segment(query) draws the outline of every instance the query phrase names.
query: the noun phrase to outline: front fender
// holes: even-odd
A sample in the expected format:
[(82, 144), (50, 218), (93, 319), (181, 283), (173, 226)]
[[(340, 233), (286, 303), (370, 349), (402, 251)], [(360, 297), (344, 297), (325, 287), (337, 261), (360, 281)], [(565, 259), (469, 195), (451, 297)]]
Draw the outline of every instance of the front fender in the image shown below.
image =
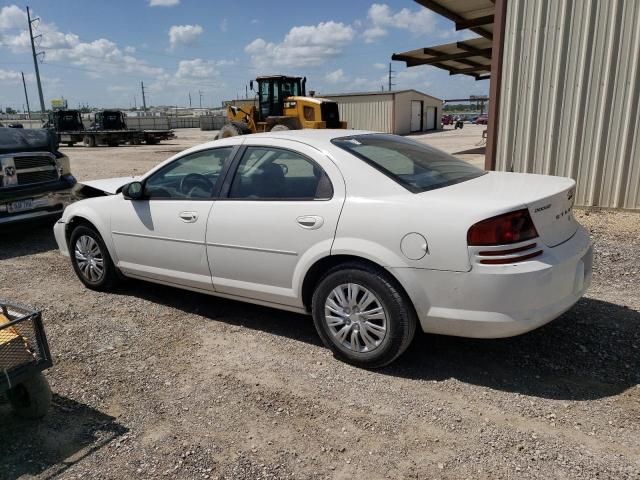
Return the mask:
[(88, 222), (95, 228), (102, 238), (114, 263), (117, 264), (118, 260), (111, 233), (111, 224), (110, 205), (116, 196), (109, 196), (107, 197), (98, 197), (79, 201), (66, 208), (61, 221), (65, 223), (66, 227), (65, 229), (67, 242), (71, 232), (69, 228), (74, 222), (80, 219)]

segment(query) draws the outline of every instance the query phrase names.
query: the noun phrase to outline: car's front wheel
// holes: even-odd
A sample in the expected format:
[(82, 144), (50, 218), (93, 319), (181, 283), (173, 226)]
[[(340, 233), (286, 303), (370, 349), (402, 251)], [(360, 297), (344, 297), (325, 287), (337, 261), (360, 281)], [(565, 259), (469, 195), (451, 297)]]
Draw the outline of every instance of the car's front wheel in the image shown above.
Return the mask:
[(69, 248), (72, 264), (75, 272), (84, 285), (91, 289), (102, 291), (107, 291), (112, 289), (115, 285), (117, 281), (117, 273), (108, 251), (101, 237), (94, 229), (84, 225), (81, 225), (74, 228), (70, 236)]
[(312, 312), (315, 325), (322, 340), (333, 352), (336, 357), (349, 363), (366, 368), (380, 368), (390, 363), (405, 351), (414, 337), (416, 325), (416, 316), (412, 306), (406, 296), (387, 273), (364, 264), (349, 264), (337, 268), (331, 271), (320, 281), (315, 290), (312, 302)]

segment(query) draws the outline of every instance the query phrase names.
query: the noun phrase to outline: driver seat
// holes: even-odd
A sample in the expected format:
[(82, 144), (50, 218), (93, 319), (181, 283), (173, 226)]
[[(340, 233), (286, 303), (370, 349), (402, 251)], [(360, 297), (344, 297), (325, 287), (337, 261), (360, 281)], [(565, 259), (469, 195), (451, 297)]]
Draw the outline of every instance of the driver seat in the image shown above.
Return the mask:
[(262, 198), (276, 198), (286, 196), (286, 192), (284, 192), (285, 184), (285, 176), (283, 170), (279, 165), (272, 163), (268, 163), (262, 167), (253, 180), (256, 195)]

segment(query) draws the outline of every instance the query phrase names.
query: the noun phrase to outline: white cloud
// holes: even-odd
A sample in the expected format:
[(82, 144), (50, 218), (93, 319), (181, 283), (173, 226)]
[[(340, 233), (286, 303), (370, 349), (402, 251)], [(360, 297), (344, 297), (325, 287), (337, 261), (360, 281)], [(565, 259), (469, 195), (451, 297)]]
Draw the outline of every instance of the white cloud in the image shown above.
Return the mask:
[(196, 42), (203, 32), (203, 28), (199, 25), (173, 25), (169, 31), (169, 38), (171, 49), (174, 49), (179, 46), (185, 46), (190, 45)]
[(226, 86), (222, 79), (223, 67), (237, 64), (236, 60), (206, 60), (199, 58), (188, 60), (184, 60), (180, 61), (174, 74), (165, 73), (157, 77), (156, 81), (149, 85), (149, 90), (156, 93), (161, 93), (165, 94), (170, 91), (173, 96), (184, 94), (185, 88), (190, 87), (196, 89), (204, 88), (218, 90)]
[(149, 0), (149, 6), (152, 7), (160, 6), (163, 7), (169, 7), (178, 5), (180, 2), (180, 0)]
[(378, 4), (376, 3), (371, 5), (368, 11), (367, 18), (369, 25), (367, 29), (362, 33), (367, 43), (373, 42), (387, 35), (388, 29), (392, 28), (406, 30), (415, 35), (421, 35), (435, 31), (436, 22), (435, 15), (430, 11), (424, 8), (413, 11), (407, 8), (404, 8), (394, 13), (390, 7), (386, 4)]
[(227, 32), (228, 30), (228, 20), (227, 18), (223, 18), (223, 19), (220, 23), (220, 31), (223, 32)]
[(325, 75), (325, 80), (328, 82), (333, 84), (342, 83), (348, 80), (348, 78), (344, 73), (343, 69), (339, 69)]
[(175, 78), (191, 80), (196, 79), (209, 79), (212, 77), (216, 76), (220, 73), (218, 69), (219, 63), (212, 61), (206, 61), (199, 58), (191, 60), (183, 60), (179, 62), (178, 68), (175, 74)]
[[(17, 71), (0, 69), (0, 82), (21, 82), (22, 78), (21, 73)], [(35, 76), (34, 74), (25, 74), (25, 81), (30, 82), (34, 80)]]
[(320, 23), (314, 26), (295, 26), (286, 35), (283, 41), (279, 43), (268, 42), (261, 38), (256, 39), (245, 47), (245, 51), (251, 55), (253, 64), (258, 68), (276, 67), (298, 67), (320, 65), (326, 60), (337, 56), (341, 54), (345, 46), (353, 40), (355, 32), (351, 26), (340, 23), (331, 21)]
[[(40, 21), (37, 26), (37, 30), (42, 36), (39, 46), (46, 54), (46, 60), (50, 62), (63, 62), (86, 68), (90, 76), (96, 77), (108, 72), (115, 73), (128, 73), (132, 72), (153, 75), (161, 74), (164, 69), (150, 66), (143, 61), (131, 55), (132, 51), (127, 47), (121, 49), (117, 44), (110, 40), (102, 38), (88, 42), (82, 41), (78, 35), (70, 32), (61, 32), (55, 24)], [(26, 53), (30, 51), (30, 41), (26, 23), (26, 12), (14, 5), (7, 7), (3, 7), (0, 11), (0, 40), (3, 46), (10, 49), (14, 53)], [(12, 31), (20, 26), (24, 29), (16, 33)]]
[(27, 16), (26, 12), (21, 9), (16, 5), (4, 6), (0, 11), (0, 30), (6, 29), (19, 28), (26, 28), (27, 24)]
[(374, 68), (382, 70), (387, 68), (387, 65), (383, 63), (374, 63), (373, 66)]

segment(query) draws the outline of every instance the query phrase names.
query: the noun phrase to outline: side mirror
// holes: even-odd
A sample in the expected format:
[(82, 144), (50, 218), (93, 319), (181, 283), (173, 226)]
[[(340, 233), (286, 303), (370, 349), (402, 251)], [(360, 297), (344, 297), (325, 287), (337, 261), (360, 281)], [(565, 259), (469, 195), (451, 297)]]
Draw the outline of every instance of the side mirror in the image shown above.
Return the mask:
[(123, 198), (130, 200), (137, 200), (143, 198), (143, 187), (142, 183), (138, 182), (137, 180), (126, 185), (122, 188)]

